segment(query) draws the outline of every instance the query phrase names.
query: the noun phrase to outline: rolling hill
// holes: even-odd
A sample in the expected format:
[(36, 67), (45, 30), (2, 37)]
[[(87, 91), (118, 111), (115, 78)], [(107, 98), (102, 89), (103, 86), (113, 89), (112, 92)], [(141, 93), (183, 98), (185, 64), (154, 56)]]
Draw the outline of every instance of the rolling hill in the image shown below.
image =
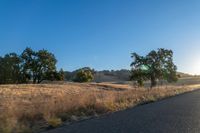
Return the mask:
[[(95, 71), (94, 80), (94, 82), (113, 82), (128, 81), (131, 79), (129, 78), (131, 73), (130, 70), (124, 69), (120, 69), (122, 70), (107, 70), (99, 71)], [(65, 74), (65, 79), (68, 81), (72, 81), (75, 76), (75, 75), (77, 71), (77, 70), (72, 72), (66, 71)], [(193, 75), (188, 74), (181, 72), (177, 72), (178, 76), (179, 74), (181, 78), (189, 77), (193, 77)]]

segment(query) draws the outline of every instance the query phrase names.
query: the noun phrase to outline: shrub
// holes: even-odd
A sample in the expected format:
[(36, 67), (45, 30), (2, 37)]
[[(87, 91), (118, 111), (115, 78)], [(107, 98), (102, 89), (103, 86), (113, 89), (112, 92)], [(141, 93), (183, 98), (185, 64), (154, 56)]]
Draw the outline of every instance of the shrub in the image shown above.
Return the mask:
[(55, 128), (61, 125), (62, 124), (62, 120), (59, 118), (51, 118), (48, 120), (47, 121), (50, 127)]
[(74, 81), (77, 82), (89, 82), (93, 80), (94, 78), (93, 71), (89, 68), (83, 68), (79, 70), (78, 71), (75, 76)]

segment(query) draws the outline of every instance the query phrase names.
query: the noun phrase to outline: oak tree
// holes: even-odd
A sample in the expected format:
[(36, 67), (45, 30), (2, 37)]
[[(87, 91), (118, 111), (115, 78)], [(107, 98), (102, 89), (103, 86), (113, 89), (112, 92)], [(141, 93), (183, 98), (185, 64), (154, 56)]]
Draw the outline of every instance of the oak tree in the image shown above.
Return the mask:
[(131, 79), (135, 81), (141, 86), (142, 86), (144, 81), (149, 80), (151, 81), (151, 87), (153, 87), (157, 85), (157, 81), (160, 80), (165, 80), (169, 82), (174, 82), (178, 80), (177, 73), (176, 75), (177, 68), (175, 64), (174, 66), (173, 59), (173, 51), (171, 50), (161, 48), (156, 51), (154, 50), (145, 56), (141, 56), (136, 53), (132, 53), (133, 62), (131, 64), (132, 69), (131, 72)]

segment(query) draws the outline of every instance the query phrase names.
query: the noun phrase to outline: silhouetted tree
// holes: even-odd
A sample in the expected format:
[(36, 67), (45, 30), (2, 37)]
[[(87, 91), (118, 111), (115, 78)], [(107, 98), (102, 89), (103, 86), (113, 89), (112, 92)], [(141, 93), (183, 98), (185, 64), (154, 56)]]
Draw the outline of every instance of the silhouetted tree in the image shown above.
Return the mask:
[[(32, 82), (35, 83), (39, 83), (50, 78), (50, 77), (47, 76), (53, 76), (52, 75), (52, 73), (56, 73), (56, 62), (57, 62), (54, 55), (46, 50), (33, 51), (31, 48), (26, 48), (21, 55), (21, 57), (23, 60), (23, 71), (26, 78), (26, 79), (34, 81)], [(54, 74), (53, 74), (54, 77), (56, 75)], [(52, 77), (51, 79), (53, 79)], [(51, 72), (51, 75), (50, 74)]]
[(23, 74), (25, 75), (25, 79), (29, 80), (33, 80), (33, 83), (36, 83), (37, 78), (36, 80), (37, 66), (37, 56), (35, 50), (34, 52), (31, 48), (27, 48), (22, 52), (21, 57), (23, 61)]
[(57, 80), (62, 81), (66, 80), (65, 79), (65, 71), (64, 73), (63, 69), (59, 69), (61, 70), (58, 72)]
[(55, 71), (47, 72), (46, 76), (46, 80), (55, 81), (55, 80), (58, 81), (64, 81), (65, 79), (65, 74), (62, 68), (59, 72)]
[(177, 74), (176, 73), (177, 67), (174, 65), (173, 60), (173, 51), (171, 50), (164, 49), (160, 48), (162, 49), (158, 49), (158, 51), (152, 50), (149, 54), (145, 56), (141, 56), (136, 53), (132, 53), (132, 57), (134, 61), (131, 63), (132, 71), (131, 79), (135, 81), (141, 86), (142, 86), (144, 81), (146, 80), (150, 80), (151, 82), (151, 87), (153, 87), (157, 85), (157, 80), (166, 80), (169, 82), (174, 82), (178, 80)]
[(22, 53), (20, 56), (15, 53), (6, 54), (4, 57), (0, 57), (0, 84), (15, 83), (27, 83), (31, 81), (34, 83), (39, 83), (43, 81), (44, 80), (64, 80), (64, 71), (61, 69), (58, 73), (56, 70), (56, 64), (57, 60), (56, 60), (54, 55), (46, 50), (33, 51), (31, 48), (26, 48)]
[(21, 60), (19, 56), (15, 53), (9, 53), (11, 54), (7, 54), (3, 57), (0, 57), (0, 83), (20, 83), (21, 81)]
[(38, 50), (40, 51), (36, 52), (36, 58), (37, 56), (35, 63), (36, 61), (36, 67), (35, 71), (36, 70), (34, 75), (36, 80), (37, 80), (37, 83), (39, 83), (43, 81), (44, 79), (45, 81), (46, 74), (49, 72), (56, 72), (56, 64), (57, 60), (56, 60), (54, 55), (46, 50)]

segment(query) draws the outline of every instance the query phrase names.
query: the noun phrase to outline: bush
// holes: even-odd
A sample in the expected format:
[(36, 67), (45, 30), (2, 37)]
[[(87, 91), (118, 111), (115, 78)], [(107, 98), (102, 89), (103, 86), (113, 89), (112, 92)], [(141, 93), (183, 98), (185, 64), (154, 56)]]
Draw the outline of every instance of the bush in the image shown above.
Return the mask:
[(83, 68), (79, 70), (78, 71), (75, 76), (74, 81), (77, 82), (89, 82), (93, 80), (94, 79), (94, 75), (92, 70), (89, 68)]
[(55, 128), (61, 125), (62, 124), (62, 120), (59, 118), (51, 118), (47, 121), (50, 127)]

